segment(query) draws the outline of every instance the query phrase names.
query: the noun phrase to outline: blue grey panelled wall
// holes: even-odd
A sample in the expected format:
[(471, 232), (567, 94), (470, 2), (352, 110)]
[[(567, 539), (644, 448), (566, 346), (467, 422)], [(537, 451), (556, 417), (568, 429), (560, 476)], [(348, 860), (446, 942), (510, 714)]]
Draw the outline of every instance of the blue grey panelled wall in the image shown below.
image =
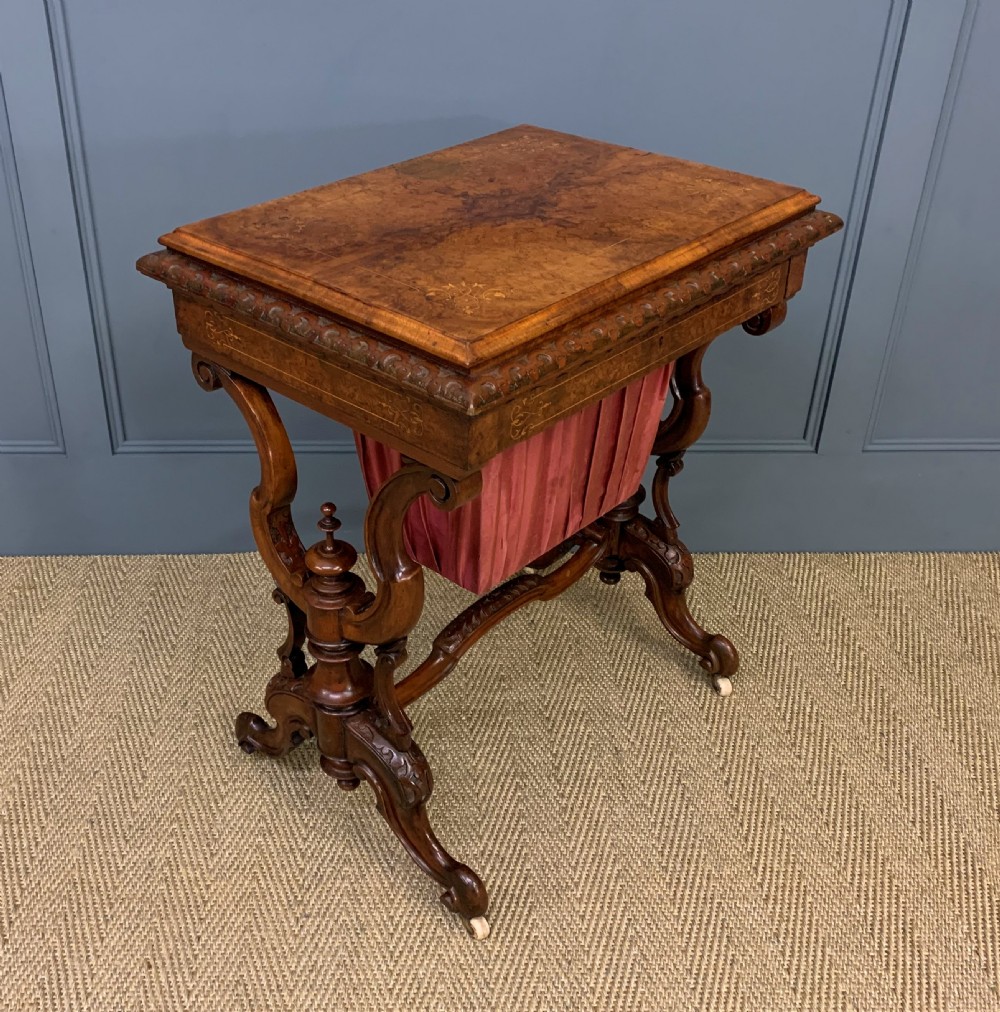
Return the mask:
[[(110, 0), (5, 0), (0, 10), (0, 275), (3, 365), (0, 375), (0, 552), (224, 551), (251, 547), (244, 505), (258, 468), (241, 419), (227, 398), (205, 396), (191, 378), (166, 292), (134, 272), (133, 262), (174, 225), (365, 170), (524, 121), (784, 180), (814, 190), (848, 225), (811, 254), (806, 284), (781, 328), (757, 340), (738, 331), (720, 338), (705, 361), (716, 409), (706, 438), (675, 487), (685, 540), (696, 549), (1000, 548), (1000, 397), (999, 289), (994, 282), (1000, 206), (994, 198), (1000, 160), (994, 113), (1000, 102), (1000, 4), (965, 0), (722, 0), (714, 5), (509, 0), (499, 22), (485, 5), (401, 0), (338, 6), (315, 0), (124, 4)], [(337, 500), (349, 532), (356, 537), (365, 499), (349, 433), (335, 424), (283, 403), (302, 467), (298, 522), (306, 528), (323, 498)]]

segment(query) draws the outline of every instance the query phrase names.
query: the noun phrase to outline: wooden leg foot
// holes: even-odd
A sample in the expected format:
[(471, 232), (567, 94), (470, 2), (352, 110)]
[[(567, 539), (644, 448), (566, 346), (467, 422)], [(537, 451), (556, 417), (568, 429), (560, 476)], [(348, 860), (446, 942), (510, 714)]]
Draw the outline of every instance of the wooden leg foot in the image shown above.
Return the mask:
[(639, 515), (625, 524), (621, 534), (622, 554), (628, 559), (628, 567), (639, 573), (644, 581), (646, 594), (667, 631), (681, 644), (697, 656), (701, 667), (713, 678), (713, 685), (722, 697), (732, 693), (731, 678), (739, 667), (739, 656), (734, 646), (726, 637), (706, 632), (692, 616), (684, 594), (693, 579), (693, 566), (690, 553), (665, 525)]
[(432, 791), (432, 776), (424, 755), (413, 741), (401, 743), (372, 709), (344, 718), (348, 759), (357, 774), (366, 779), (375, 792), (377, 808), (416, 864), (445, 889), (440, 898), (445, 907), (461, 916), (474, 937), (484, 937), (489, 928), (484, 923), (488, 905), (487, 891), (478, 875), (467, 866), (458, 862), (444, 849), (431, 828), (425, 805)]
[(312, 736), (312, 706), (298, 690), (302, 683), (298, 676), (282, 670), (271, 680), (265, 697), (267, 709), (276, 722), (272, 728), (262, 716), (249, 712), (241, 712), (235, 720), (235, 735), (240, 748), (247, 754), (260, 752), (273, 757), (283, 756)]
[(235, 733), (240, 749), (248, 754), (260, 752), (273, 757), (283, 756), (312, 736), (306, 727), (297, 726), (290, 721), (280, 720), (273, 728), (260, 716), (250, 712), (241, 712), (235, 720)]

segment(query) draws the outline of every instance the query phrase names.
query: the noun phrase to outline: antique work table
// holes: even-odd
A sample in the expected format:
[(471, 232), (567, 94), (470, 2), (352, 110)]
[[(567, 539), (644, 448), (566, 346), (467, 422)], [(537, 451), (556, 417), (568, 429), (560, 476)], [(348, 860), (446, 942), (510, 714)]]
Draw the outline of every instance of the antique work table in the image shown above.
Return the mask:
[[(702, 357), (715, 336), (737, 325), (758, 336), (780, 323), (803, 278), (807, 248), (842, 226), (835, 216), (815, 210), (819, 198), (795, 187), (524, 125), (314, 190), (179, 228), (161, 239), (167, 250), (144, 256), (137, 268), (173, 289), (177, 325), (202, 388), (227, 390), (250, 427), (261, 459), (261, 479), (250, 498), (250, 518), (257, 546), (277, 585), (273, 597), (287, 609), (289, 631), (264, 699), (275, 725), (246, 712), (235, 723), (241, 748), (278, 756), (315, 736), (323, 769), (347, 791), (368, 780), (381, 813), (416, 863), (445, 889), (442, 899), (479, 938), (487, 935), (487, 893), (478, 875), (444, 851), (425, 812), (433, 780), (404, 708), (442, 679), (485, 632), (524, 603), (555, 597), (594, 566), (609, 585), (633, 570), (667, 631), (698, 658), (721, 694), (728, 694), (739, 657), (729, 640), (701, 629), (684, 601), (694, 570), (668, 502), (668, 485), (709, 420), (710, 394), (701, 377)], [(437, 636), (431, 654), (396, 682), (424, 597), (423, 567), (413, 559), (403, 520), (410, 507), (453, 512), (476, 499), (494, 459), (670, 364), (671, 410), (650, 435), (657, 465), (652, 490), (653, 520), (638, 513), (643, 491), (636, 478), (622, 502), (585, 522), (463, 612)], [(337, 538), (333, 504), (322, 505), (321, 540), (307, 551), (293, 525), (290, 508), (297, 485), (293, 452), (268, 387), (352, 427), (360, 437), (399, 454), (394, 472), (374, 492), (365, 519), (365, 542), (376, 584), (370, 592), (353, 569), (357, 551)], [(548, 460), (535, 458), (543, 489)]]

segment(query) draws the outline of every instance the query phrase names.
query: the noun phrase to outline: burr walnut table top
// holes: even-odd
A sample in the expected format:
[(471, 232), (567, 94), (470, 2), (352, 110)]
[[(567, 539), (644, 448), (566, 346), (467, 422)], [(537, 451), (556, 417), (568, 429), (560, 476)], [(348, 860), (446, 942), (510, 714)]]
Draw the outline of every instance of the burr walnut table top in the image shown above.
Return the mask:
[(760, 334), (784, 315), (784, 305), (801, 287), (807, 249), (842, 226), (838, 217), (816, 209), (818, 198), (802, 189), (707, 166), (530, 126), (521, 126), (327, 185), (177, 228), (160, 239), (168, 249), (140, 258), (138, 268), (174, 291), (178, 330), (195, 357), (244, 375), (456, 477), (477, 469), (492, 456), (749, 319)]
[(715, 254), (742, 238), (766, 231), (812, 209), (820, 199), (801, 189), (721, 169), (530, 126), (522, 126), (259, 205), (185, 225), (160, 238), (164, 246), (272, 287), (461, 366), (476, 365), (532, 341), (555, 326)]

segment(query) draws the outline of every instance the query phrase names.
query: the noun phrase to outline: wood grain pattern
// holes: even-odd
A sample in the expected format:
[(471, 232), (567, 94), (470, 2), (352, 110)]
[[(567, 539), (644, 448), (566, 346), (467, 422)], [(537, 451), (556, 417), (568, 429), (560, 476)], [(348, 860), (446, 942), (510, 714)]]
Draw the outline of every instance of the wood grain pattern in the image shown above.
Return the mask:
[(494, 454), (723, 332), (787, 299), (789, 265), (794, 264), (799, 284), (807, 249), (842, 226), (839, 217), (815, 210), (736, 247), (723, 255), (697, 264), (550, 331), (518, 354), (468, 368), (448, 365), (416, 347), (403, 345), (358, 323), (329, 316), (284, 294), (173, 252), (152, 253), (140, 259), (138, 269), (174, 289), (178, 328), (187, 346), (198, 355), (297, 400), (456, 477), (476, 471)]
[(183, 226), (160, 238), (167, 247), (265, 284), (456, 364), (470, 366), (514, 349), (563, 323), (810, 211), (820, 199), (801, 189), (695, 163), (530, 126), (520, 126), (437, 152), (266, 203)]
[(668, 321), (792, 258), (800, 281), (807, 249), (843, 227), (840, 218), (828, 212), (816, 210), (716, 257), (676, 273), (662, 282), (607, 303), (602, 309), (550, 331), (536, 344), (518, 350), (518, 354), (470, 369), (447, 365), (413, 347), (402, 345), (363, 325), (330, 315), (275, 289), (255, 283), (186, 256), (162, 250), (139, 258), (137, 269), (165, 284), (179, 295), (195, 296), (231, 311), (234, 317), (272, 333), (279, 333), (299, 344), (314, 345), (316, 355), (329, 361), (344, 361), (355, 373), (376, 376), (383, 384), (388, 379), (411, 391), (458, 407), (471, 415), (554, 372), (572, 368), (581, 357), (596, 356), (631, 337), (638, 328)]

